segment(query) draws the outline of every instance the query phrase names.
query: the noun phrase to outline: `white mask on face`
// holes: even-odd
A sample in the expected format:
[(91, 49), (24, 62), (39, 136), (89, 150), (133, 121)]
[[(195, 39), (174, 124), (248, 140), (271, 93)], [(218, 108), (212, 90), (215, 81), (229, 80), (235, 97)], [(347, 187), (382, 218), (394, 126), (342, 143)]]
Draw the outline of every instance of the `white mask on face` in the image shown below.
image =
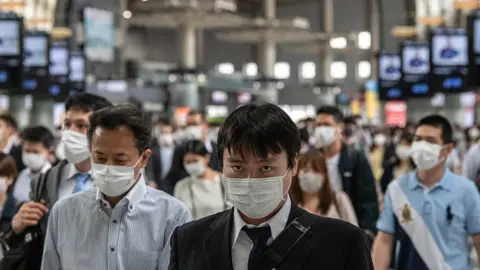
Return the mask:
[(203, 127), (200, 125), (196, 125), (198, 126), (190, 126), (185, 129), (185, 139), (188, 140), (201, 140), (203, 131)]
[(299, 185), (303, 192), (310, 193), (315, 193), (319, 191), (323, 185), (324, 179), (323, 175), (318, 174), (311, 172), (305, 172), (301, 171), (298, 173)]
[(12, 180), (11, 180), (6, 177), (0, 177), (0, 194), (4, 194), (9, 187), (12, 183)]
[(86, 135), (81, 133), (68, 130), (64, 130), (62, 133), (62, 140), (64, 151), (65, 157), (69, 163), (76, 164), (86, 160), (90, 157), (90, 152), (88, 148), (88, 140)]
[(402, 160), (406, 159), (410, 157), (411, 149), (411, 147), (404, 145), (398, 145), (395, 150), (395, 152), (397, 156), (400, 160)]
[(424, 141), (417, 141), (412, 144), (411, 152), (411, 156), (413, 160), (417, 167), (421, 170), (426, 171), (431, 169), (441, 162), (439, 159), (440, 153), (442, 149), (442, 146), (432, 143)]
[(335, 143), (336, 135), (336, 129), (335, 127), (325, 126), (320, 126), (315, 129), (316, 145), (318, 147), (325, 147), (331, 145), (334, 141)]
[(205, 164), (201, 161), (196, 161), (198, 162), (190, 163), (185, 163), (184, 166), (186, 171), (189, 175), (194, 177), (198, 177), (203, 175), (206, 169), (206, 168)]
[(163, 134), (158, 137), (158, 142), (160, 146), (172, 146), (174, 142), (174, 139), (172, 134)]
[(22, 156), (22, 160), (26, 167), (27, 167), (31, 170), (36, 172), (41, 170), (43, 167), (46, 161), (46, 160), (41, 154), (29, 153), (24, 153)]
[(382, 134), (381, 134), (374, 136), (374, 141), (375, 145), (380, 146), (381, 146), (385, 145), (386, 141), (386, 136)]
[(141, 159), (139, 159), (135, 165), (131, 166), (125, 166), (109, 165), (92, 163), (92, 176), (94, 183), (104, 195), (111, 197), (119, 196), (125, 193), (134, 185), (136, 177), (135, 172), (135, 168)]
[(225, 186), (226, 196), (226, 200), (232, 204), (236, 209), (248, 217), (254, 219), (260, 219), (265, 217), (272, 213), (284, 199), (285, 194), (283, 190), (283, 182), (285, 177), (289, 170), (287, 170), (284, 175), (276, 177), (262, 178), (229, 178), (222, 175), (222, 179)]
[(476, 139), (480, 137), (480, 131), (476, 128), (471, 128), (469, 131), (469, 135), (470, 139)]

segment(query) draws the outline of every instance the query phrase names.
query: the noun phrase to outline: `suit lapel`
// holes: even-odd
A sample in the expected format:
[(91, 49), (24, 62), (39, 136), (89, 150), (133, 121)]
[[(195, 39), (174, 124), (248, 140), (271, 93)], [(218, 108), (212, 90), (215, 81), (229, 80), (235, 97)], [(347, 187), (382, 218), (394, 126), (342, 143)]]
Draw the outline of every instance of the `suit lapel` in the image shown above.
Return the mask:
[(204, 243), (204, 247), (207, 257), (208, 265), (209, 265), (208, 269), (212, 269), (233, 270), (232, 261), (232, 252), (231, 235), (233, 219), (233, 208), (228, 211), (226, 211), (218, 217), (214, 223), (210, 227), (210, 231), (208, 236)]

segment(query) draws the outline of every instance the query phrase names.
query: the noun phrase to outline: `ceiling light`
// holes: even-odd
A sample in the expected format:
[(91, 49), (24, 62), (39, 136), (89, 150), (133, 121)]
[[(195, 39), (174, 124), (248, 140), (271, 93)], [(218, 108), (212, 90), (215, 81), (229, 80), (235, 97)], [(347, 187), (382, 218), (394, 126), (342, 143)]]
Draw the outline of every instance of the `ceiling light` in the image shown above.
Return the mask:
[(130, 19), (132, 16), (132, 12), (128, 10), (125, 10), (123, 13), (123, 17), (126, 19)]

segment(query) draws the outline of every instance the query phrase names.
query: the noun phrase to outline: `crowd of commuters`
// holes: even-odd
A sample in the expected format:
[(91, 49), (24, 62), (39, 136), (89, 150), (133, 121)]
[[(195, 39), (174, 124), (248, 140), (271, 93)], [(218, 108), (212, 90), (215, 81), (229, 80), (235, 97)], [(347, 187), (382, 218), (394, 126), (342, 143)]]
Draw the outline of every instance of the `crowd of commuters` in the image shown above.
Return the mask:
[(189, 111), (184, 127), (165, 119), (153, 123), (134, 105), (112, 105), (108, 100), (94, 95), (81, 93), (70, 96), (66, 102), (61, 137), (59, 142), (48, 128), (41, 126), (19, 128), (15, 119), (8, 114), (0, 115), (0, 245), (1, 258), (0, 269), (89, 269), (143, 269), (199, 270), (206, 269), (258, 270), (269, 269), (407, 269), (422, 270), (473, 269), (477, 264), (472, 255), (480, 251), (480, 130), (476, 127), (453, 126), (441, 115), (431, 115), (400, 128), (363, 125), (359, 116), (344, 116), (336, 107), (320, 106), (315, 117), (294, 123), (282, 109), (271, 104), (241, 106), (230, 114), (221, 126), (209, 125), (203, 111)]

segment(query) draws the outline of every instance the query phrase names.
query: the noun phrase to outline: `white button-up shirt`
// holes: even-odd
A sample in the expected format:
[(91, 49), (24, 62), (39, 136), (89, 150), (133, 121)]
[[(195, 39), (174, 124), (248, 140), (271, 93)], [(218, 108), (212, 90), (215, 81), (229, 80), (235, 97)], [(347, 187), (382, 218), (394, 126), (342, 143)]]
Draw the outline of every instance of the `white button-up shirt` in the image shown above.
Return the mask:
[(250, 253), (253, 247), (253, 243), (246, 233), (241, 229), (245, 226), (250, 228), (270, 226), (271, 232), (271, 236), (267, 243), (270, 244), (286, 227), (291, 208), (291, 201), (289, 197), (280, 210), (269, 220), (257, 226), (248, 224), (242, 219), (237, 209), (234, 209), (234, 221), (232, 233), (232, 262), (234, 270), (248, 270), (248, 264)]

